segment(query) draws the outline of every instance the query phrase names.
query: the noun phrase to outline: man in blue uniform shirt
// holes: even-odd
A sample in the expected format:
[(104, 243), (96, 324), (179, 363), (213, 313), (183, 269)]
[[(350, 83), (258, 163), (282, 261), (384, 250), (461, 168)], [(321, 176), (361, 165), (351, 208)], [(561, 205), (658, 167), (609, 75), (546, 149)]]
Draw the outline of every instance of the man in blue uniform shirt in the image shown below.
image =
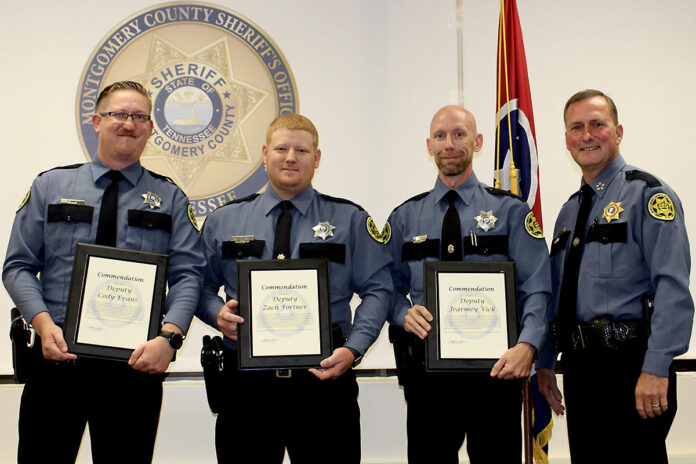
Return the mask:
[[(432, 119), (427, 147), (439, 170), (434, 188), (408, 200), (393, 211), (388, 220), (393, 234), (388, 246), (393, 258), (391, 269), (395, 290), (390, 322), (390, 336), (395, 345), (397, 364), (408, 407), (407, 427), (409, 463), (458, 463), (458, 452), (466, 436), (468, 453), (471, 463), (521, 463), (521, 379), (528, 376), (536, 352), (541, 348), (546, 328), (546, 307), (551, 285), (547, 248), (540, 228), (529, 207), (515, 195), (488, 187), (478, 181), (471, 164), (474, 153), (481, 149), (484, 137), (477, 132), (474, 116), (463, 107), (447, 106), (438, 111)], [(514, 261), (516, 266), (518, 308), (522, 330), (515, 346), (503, 352), (490, 373), (424, 373), (424, 340), (434, 323), (432, 309), (424, 306), (423, 263), (427, 260), (481, 261)], [(452, 238), (451, 229), (457, 232)]]
[[(145, 169), (138, 162), (152, 130), (150, 118), (151, 102), (145, 89), (138, 83), (127, 81), (113, 83), (101, 92), (92, 121), (99, 138), (97, 157), (89, 163), (58, 168), (39, 174), (16, 215), (3, 268), (3, 283), (23, 317), (32, 324), (41, 340), (36, 364), (24, 388), (20, 407), (18, 461), (22, 463), (53, 462), (72, 462), (76, 458), (86, 423), (89, 423), (93, 461), (98, 462), (151, 462), (162, 399), (162, 377), (192, 319), (199, 297), (204, 262), (197, 229), (185, 195), (172, 181)], [(136, 347), (128, 363), (82, 359), (69, 352), (62, 332), (76, 242), (97, 243), (128, 249), (170, 254), (168, 291), (161, 335)], [(118, 208), (112, 213), (101, 214), (107, 189)]]
[(551, 254), (554, 291), (553, 304), (552, 344), (542, 352), (537, 362), (540, 389), (556, 413), (562, 413), (564, 408), (552, 369), (558, 352), (562, 352), (564, 390), (568, 409), (568, 431), (572, 463), (627, 462), (667, 463), (665, 440), (676, 411), (676, 380), (672, 359), (687, 350), (693, 320), (694, 306), (689, 290), (690, 254), (682, 206), (675, 192), (660, 180), (627, 164), (618, 151), (623, 133), (614, 102), (599, 90), (585, 90), (573, 95), (564, 106), (566, 146), (582, 172), (582, 189), (573, 194), (561, 210), (555, 226)]
[[(216, 449), (219, 462), (245, 462), (282, 463), (286, 447), (292, 462), (360, 463), (360, 434), (357, 381), (351, 367), (363, 355), (378, 336), (385, 320), (391, 299), (392, 285), (388, 270), (389, 256), (373, 221), (364, 210), (351, 202), (321, 194), (313, 189), (311, 181), (321, 158), (316, 128), (307, 118), (292, 113), (278, 117), (269, 127), (263, 153), (263, 160), (270, 183), (263, 193), (236, 200), (216, 210), (207, 217), (202, 233), (207, 265), (203, 290), (197, 316), (225, 335), (224, 395), (216, 426)], [(237, 369), (236, 343), (239, 325), (244, 323), (237, 310), (237, 259), (277, 259), (305, 257), (330, 259), (331, 316), (334, 327), (334, 353), (322, 361), (319, 369), (280, 371), (241, 371)], [(291, 226), (288, 249), (281, 253), (274, 251), (278, 242), (277, 223), (282, 222), (284, 205), (290, 215)], [(361, 298), (352, 323), (349, 303), (355, 292)], [(220, 286), (224, 286), (225, 302), (218, 295)]]

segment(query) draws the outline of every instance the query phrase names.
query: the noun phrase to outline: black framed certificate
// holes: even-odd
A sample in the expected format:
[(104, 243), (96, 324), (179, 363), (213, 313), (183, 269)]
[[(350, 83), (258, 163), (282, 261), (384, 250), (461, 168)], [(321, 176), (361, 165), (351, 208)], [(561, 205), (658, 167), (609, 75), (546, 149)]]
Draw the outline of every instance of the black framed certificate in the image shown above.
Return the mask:
[(168, 269), (169, 256), (165, 255), (82, 243), (77, 243), (64, 326), (64, 333), (69, 352), (78, 355), (119, 360), (128, 360), (134, 349), (141, 343), (155, 337), (159, 334), (164, 306)]
[(246, 321), (240, 325), (238, 351), (240, 369), (281, 369), (318, 367), (321, 360), (330, 356), (332, 351), (328, 261), (324, 259), (292, 259), (288, 260), (237, 260), (239, 314)]
[(505, 350), (515, 345), (519, 335), (519, 323), (516, 308), (516, 292), (515, 269), (513, 262), (452, 262), (426, 261), (424, 265), (425, 305), (434, 317), (431, 330), (426, 340), (426, 371), (454, 370), (489, 371)]

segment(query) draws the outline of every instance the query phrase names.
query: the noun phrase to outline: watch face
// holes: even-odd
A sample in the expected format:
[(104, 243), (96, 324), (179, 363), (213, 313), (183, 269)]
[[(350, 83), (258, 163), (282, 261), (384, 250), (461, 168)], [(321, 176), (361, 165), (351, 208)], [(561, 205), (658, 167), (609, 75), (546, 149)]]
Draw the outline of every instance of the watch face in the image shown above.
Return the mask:
[(163, 331), (160, 335), (168, 340), (171, 347), (178, 350), (182, 346), (183, 342), (183, 337), (179, 333), (173, 332)]
[(172, 337), (169, 340), (170, 344), (173, 348), (177, 349), (181, 348), (181, 347), (183, 343), (183, 338), (180, 334), (176, 333), (174, 333)]

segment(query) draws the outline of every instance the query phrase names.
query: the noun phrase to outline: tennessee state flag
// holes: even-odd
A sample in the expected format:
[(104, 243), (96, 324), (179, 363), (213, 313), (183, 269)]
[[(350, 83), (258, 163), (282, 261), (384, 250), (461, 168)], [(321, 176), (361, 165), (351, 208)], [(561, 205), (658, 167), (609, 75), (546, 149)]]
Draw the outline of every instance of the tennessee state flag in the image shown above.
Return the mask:
[(508, 190), (522, 197), (528, 203), (541, 228), (543, 227), (540, 201), (539, 168), (533, 112), (522, 32), (517, 11), (516, 0), (501, 0), (501, 9), (499, 27), (497, 65), (497, 105), (495, 175), (494, 187)]
[[(539, 179), (539, 167), (534, 120), (523, 38), (517, 10), (516, 0), (501, 0), (501, 7), (499, 23), (497, 66), (497, 99), (495, 175), (494, 186), (519, 195), (527, 202), (537, 220), (539, 227), (543, 228), (542, 221)], [(548, 464), (548, 446), (553, 425), (550, 407), (539, 391), (536, 373), (531, 379), (532, 426), (531, 430), (534, 462)]]

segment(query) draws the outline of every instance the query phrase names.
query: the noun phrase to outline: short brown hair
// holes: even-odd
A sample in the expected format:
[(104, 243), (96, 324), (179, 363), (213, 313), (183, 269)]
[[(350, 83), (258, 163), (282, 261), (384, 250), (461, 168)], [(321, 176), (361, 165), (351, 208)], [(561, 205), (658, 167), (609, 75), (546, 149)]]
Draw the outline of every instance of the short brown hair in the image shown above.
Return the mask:
[(564, 110), (563, 116), (565, 122), (565, 117), (568, 109), (571, 105), (577, 102), (596, 97), (600, 97), (605, 99), (609, 106), (613, 119), (614, 124), (618, 126), (618, 112), (616, 106), (614, 102), (609, 96), (602, 92), (598, 90), (592, 89), (587, 89), (578, 92), (569, 98), (565, 105)]
[(147, 98), (148, 102), (148, 113), (150, 113), (152, 109), (152, 103), (148, 91), (140, 83), (133, 81), (119, 81), (111, 84), (104, 88), (99, 95), (96, 103), (97, 111), (99, 111), (100, 103), (111, 94), (119, 90), (134, 90)]
[(271, 137), (272, 133), (277, 130), (283, 128), (291, 130), (303, 130), (308, 132), (312, 135), (313, 141), (313, 150), (316, 151), (318, 144), (318, 133), (316, 128), (312, 122), (307, 118), (299, 114), (291, 113), (287, 114), (283, 114), (272, 121), (267, 131), (266, 138), (266, 146), (270, 145)]

